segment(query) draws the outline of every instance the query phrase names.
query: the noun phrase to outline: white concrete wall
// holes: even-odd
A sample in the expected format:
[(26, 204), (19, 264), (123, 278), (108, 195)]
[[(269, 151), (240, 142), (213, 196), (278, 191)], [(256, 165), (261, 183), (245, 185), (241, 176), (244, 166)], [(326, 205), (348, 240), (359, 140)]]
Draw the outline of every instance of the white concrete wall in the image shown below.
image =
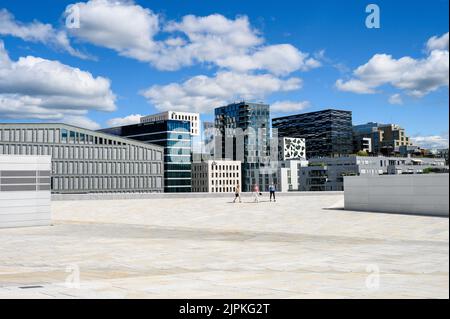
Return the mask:
[(425, 175), (393, 175), (344, 177), (345, 209), (350, 210), (368, 211), (394, 213), (417, 214), (444, 216), (449, 216), (449, 174), (427, 174)]
[[(50, 178), (49, 176), (39, 177), (40, 172), (51, 172), (51, 156), (18, 156), (0, 155), (0, 228), (34, 226), (42, 226), (51, 224), (51, 212), (50, 205), (51, 199), (50, 182), (46, 183)], [(35, 181), (30, 181), (30, 177), (10, 176), (14, 172), (33, 172), (36, 174)], [(20, 191), (11, 191), (11, 187), (18, 188), (34, 188), (34, 190)], [(39, 181), (46, 180), (45, 184)]]

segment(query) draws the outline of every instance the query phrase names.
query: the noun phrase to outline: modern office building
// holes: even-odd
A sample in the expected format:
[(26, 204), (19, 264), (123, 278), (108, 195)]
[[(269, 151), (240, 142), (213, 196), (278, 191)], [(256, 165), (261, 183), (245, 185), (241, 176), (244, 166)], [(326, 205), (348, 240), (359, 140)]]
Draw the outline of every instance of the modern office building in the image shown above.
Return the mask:
[(148, 123), (161, 121), (174, 120), (185, 121), (189, 121), (191, 125), (190, 130), (192, 136), (200, 136), (200, 113), (179, 112), (171, 111), (161, 113), (147, 116), (141, 118), (141, 123)]
[(352, 155), (347, 157), (335, 157), (319, 158), (309, 159), (309, 166), (300, 167), (299, 176), (300, 191), (342, 191), (344, 186), (343, 181), (344, 176), (374, 176), (388, 174), (420, 174), (427, 168), (439, 168), (446, 169), (445, 160), (441, 159), (427, 158), (395, 157), (382, 157), (356, 156)]
[(204, 121), (206, 122), (203, 122), (203, 146), (202, 152), (206, 154), (211, 154), (209, 155), (214, 156), (215, 152), (215, 144), (216, 130), (214, 122), (210, 122)]
[(215, 159), (222, 159), (237, 160), (242, 162), (242, 181), (243, 185), (242, 190), (245, 192), (251, 191), (253, 185), (258, 184), (261, 190), (267, 190), (274, 177), (276, 177), (276, 171), (270, 167), (270, 124), (269, 120), (270, 114), (270, 105), (257, 103), (240, 102), (221, 107), (215, 109), (215, 126), (219, 135), (215, 137)]
[(306, 159), (306, 141), (302, 138), (297, 138), (283, 137), (278, 139), (278, 152), (277, 175), (274, 181), (276, 186), (277, 191), (283, 192), (298, 191), (299, 187), (298, 182), (299, 182), (298, 175), (299, 167), (303, 166), (307, 166), (308, 162)]
[(277, 180), (276, 187), (277, 191), (283, 192), (298, 191), (300, 190), (300, 183), (299, 185), (300, 180), (298, 175), (302, 167), (308, 167), (308, 160), (288, 160), (286, 161), (279, 161), (278, 166)]
[(405, 133), (405, 130), (398, 125), (394, 124), (383, 124), (370, 122), (365, 124), (353, 126), (353, 131), (354, 151), (357, 152), (364, 149), (362, 141), (370, 139), (371, 147), (371, 153), (376, 155), (381, 154), (388, 156), (399, 152), (400, 147), (405, 146), (413, 146), (409, 138)]
[(50, 204), (51, 198), (50, 190), (51, 178), (51, 156), (13, 155), (0, 155), (0, 228), (35, 226), (46, 226), (51, 224), (51, 208)]
[(303, 138), (306, 139), (306, 154), (307, 158), (331, 156), (339, 156), (351, 154), (353, 150), (352, 139), (352, 113), (348, 111), (337, 110), (331, 109), (320, 111), (307, 113), (277, 118), (273, 118), (272, 123), (273, 129), (276, 129), (279, 137)]
[(102, 132), (123, 137), (145, 143), (155, 144), (164, 148), (164, 192), (170, 193), (191, 192), (191, 176), (192, 154), (192, 147), (191, 124), (188, 120), (162, 120), (105, 129), (101, 130)]
[(449, 149), (447, 148), (445, 149), (438, 149), (432, 150), (433, 155), (438, 158), (441, 158), (445, 160), (446, 165), (449, 165)]
[(156, 145), (151, 145), (73, 126), (64, 124), (54, 124), (41, 123), (37, 124), (0, 124), (0, 154), (15, 155), (50, 155), (52, 159), (52, 167), (51, 188), (53, 193), (90, 193), (113, 192), (162, 192), (164, 187), (163, 178), (163, 148)]
[(356, 153), (361, 152), (365, 152), (368, 154), (373, 154), (372, 141), (372, 139), (367, 137), (360, 137), (355, 139), (354, 140), (354, 152)]
[(237, 185), (241, 185), (241, 161), (229, 161), (225, 160), (221, 161), (211, 160), (192, 164), (192, 188), (193, 192), (220, 193), (230, 193), (234, 192)]

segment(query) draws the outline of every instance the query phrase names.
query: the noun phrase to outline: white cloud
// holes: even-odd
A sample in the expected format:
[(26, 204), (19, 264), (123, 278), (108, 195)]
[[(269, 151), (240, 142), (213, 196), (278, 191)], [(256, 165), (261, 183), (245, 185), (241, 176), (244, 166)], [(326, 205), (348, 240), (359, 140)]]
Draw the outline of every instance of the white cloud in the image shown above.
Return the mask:
[(184, 16), (180, 21), (172, 21), (164, 23), (158, 14), (131, 1), (92, 0), (73, 4), (66, 9), (65, 16), (70, 15), (75, 5), (80, 12), (80, 28), (67, 29), (69, 33), (80, 40), (115, 50), (121, 55), (149, 63), (160, 70), (175, 70), (198, 63), (204, 63), (235, 71), (246, 72), (252, 70), (266, 70), (278, 75), (286, 75), (298, 70), (304, 71), (321, 65), (318, 61), (289, 44), (273, 45), (264, 45), (265, 40), (258, 31), (253, 28), (247, 16), (239, 16), (234, 19), (229, 19), (219, 14), (214, 14), (202, 17), (191, 15)]
[(448, 51), (449, 49), (449, 34), (448, 32), (446, 33), (440, 37), (436, 36), (434, 36), (427, 41), (426, 47), (428, 51), (439, 50), (444, 50)]
[(67, 7), (65, 14), (66, 16), (71, 14), (74, 6), (78, 7), (80, 19), (80, 27), (67, 29), (70, 35), (76, 37), (80, 40), (115, 50), (121, 55), (143, 61), (152, 61), (158, 49), (158, 45), (153, 40), (154, 35), (159, 31), (159, 17), (150, 10), (137, 5), (130, 1), (91, 0), (87, 2), (79, 2)]
[(242, 74), (230, 72), (219, 72), (213, 77), (204, 76), (204, 75), (194, 77), (181, 84), (174, 83), (163, 86), (157, 85), (153, 86), (142, 92), (142, 95), (146, 97), (157, 109), (162, 110), (192, 111), (209, 113), (215, 108), (231, 101), (243, 99), (247, 100), (258, 99), (262, 99), (271, 94), (277, 92), (293, 91), (301, 88), (302, 84), (301, 79), (297, 78), (280, 79), (272, 75), (267, 74), (261, 75), (256, 75)]
[(394, 94), (390, 96), (388, 100), (390, 104), (397, 105), (402, 105), (403, 103), (403, 102), (402, 98), (400, 94)]
[[(398, 89), (404, 90), (407, 94), (417, 97), (421, 97), (442, 87), (449, 85), (449, 53), (447, 44), (447, 49), (435, 49), (430, 52), (428, 56), (422, 59), (414, 59), (410, 57), (403, 57), (399, 59), (394, 59), (391, 55), (383, 54), (376, 54), (365, 64), (358, 67), (353, 73), (353, 78), (347, 81), (340, 79), (336, 81), (336, 86), (339, 90), (363, 94), (372, 94), (377, 92), (376, 89), (383, 85), (389, 84)], [(434, 47), (443, 45), (438, 45), (433, 42)]]
[(65, 65), (57, 61), (52, 61), (32, 56), (22, 57), (16, 61), (12, 61), (5, 50), (3, 42), (0, 40), (0, 117), (15, 119), (38, 119), (59, 121), (65, 118), (94, 127), (93, 122), (86, 119), (81, 122), (82, 118), (91, 110), (110, 112), (116, 109), (115, 101), (116, 97), (110, 89), (110, 81), (102, 77), (94, 77), (91, 73)]
[(72, 47), (65, 31), (59, 31), (53, 28), (53, 26), (49, 24), (44, 24), (40, 22), (36, 21), (29, 23), (23, 23), (15, 20), (15, 17), (5, 9), (0, 9), (0, 35), (7, 35), (17, 37), (27, 41), (48, 44), (54, 46), (59, 49), (66, 51), (70, 54), (82, 58), (87, 58), (87, 55), (83, 54)]
[(292, 101), (278, 101), (271, 105), (271, 111), (281, 113), (285, 113), (302, 111), (303, 110), (310, 106), (310, 103), (307, 101), (296, 102)]
[(61, 122), (75, 126), (79, 127), (93, 130), (97, 130), (101, 128), (101, 126), (96, 122), (84, 116), (64, 116), (64, 117), (61, 121)]
[(110, 127), (114, 127), (123, 126), (140, 123), (140, 120), (143, 115), (137, 114), (132, 114), (125, 117), (120, 118), (122, 117), (113, 118), (107, 121), (107, 125)]
[(442, 135), (419, 136), (418, 136), (411, 138), (413, 144), (427, 149), (437, 149), (448, 148), (449, 146), (449, 139), (448, 132)]
[(187, 65), (191, 65), (196, 62), (203, 63), (211, 63), (223, 68), (229, 69), (233, 71), (246, 72), (254, 70), (265, 70), (277, 75), (287, 75), (298, 70), (305, 71), (320, 66), (320, 62), (289, 44), (271, 45), (264, 45), (265, 41), (257, 30), (253, 29), (247, 17), (243, 16), (236, 17), (233, 21), (217, 13), (206, 17), (199, 17), (191, 15), (185, 16), (181, 22), (171, 22), (165, 28), (165, 32), (180, 32), (186, 36), (186, 42), (176, 46), (166, 47), (162, 49), (161, 57), (154, 63), (161, 69), (174, 70)]
[(350, 79), (352, 80), (345, 81), (341, 79), (338, 79), (335, 84), (338, 89), (342, 91), (351, 92), (361, 94), (372, 94), (377, 92), (372, 88), (370, 84), (366, 83), (363, 81), (355, 79)]
[(182, 33), (186, 38), (187, 42), (182, 45), (175, 47), (164, 48), (162, 54), (167, 57), (155, 62), (160, 68), (175, 69), (198, 62), (216, 63), (225, 58), (231, 56), (239, 56), (246, 55), (250, 49), (263, 43), (264, 40), (259, 36), (257, 31), (252, 28), (246, 16), (240, 16), (233, 20), (227, 18), (219, 14), (215, 14), (204, 17), (198, 17), (193, 15), (189, 15), (182, 18), (181, 22), (169, 22), (164, 30), (171, 33), (176, 32)]
[(218, 60), (218, 66), (227, 67), (239, 71), (244, 72), (252, 70), (267, 70), (277, 75), (286, 75), (298, 70), (306, 71), (320, 66), (320, 62), (314, 59), (309, 57), (309, 55), (300, 51), (290, 44), (264, 46), (251, 55), (231, 56)]

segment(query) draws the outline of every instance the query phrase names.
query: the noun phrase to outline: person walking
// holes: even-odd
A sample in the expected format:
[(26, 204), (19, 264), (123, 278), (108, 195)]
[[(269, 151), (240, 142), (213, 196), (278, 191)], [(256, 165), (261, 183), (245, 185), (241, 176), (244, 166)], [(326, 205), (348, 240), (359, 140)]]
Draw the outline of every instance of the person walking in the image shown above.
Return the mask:
[(253, 187), (253, 191), (254, 201), (255, 203), (259, 203), (259, 196), (260, 190), (259, 192), (259, 187), (256, 183)]
[(276, 188), (274, 184), (272, 184), (274, 183), (270, 184), (269, 188), (270, 196), (270, 203), (272, 200), (272, 196), (274, 200), (275, 203), (276, 201), (276, 195), (275, 197)]
[(234, 204), (239, 197), (239, 203), (242, 203), (240, 193), (240, 186), (238, 182), (235, 188), (235, 197), (233, 202)]

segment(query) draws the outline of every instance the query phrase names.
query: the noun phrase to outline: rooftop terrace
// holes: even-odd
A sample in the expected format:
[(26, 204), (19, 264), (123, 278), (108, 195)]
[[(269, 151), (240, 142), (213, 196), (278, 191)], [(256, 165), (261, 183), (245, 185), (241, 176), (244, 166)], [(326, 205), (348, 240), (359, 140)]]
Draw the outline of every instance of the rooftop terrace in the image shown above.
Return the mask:
[(342, 211), (343, 195), (339, 193), (324, 195), (280, 196), (278, 203), (262, 202), (254, 205), (249, 197), (244, 197), (244, 203), (232, 204), (230, 198), (160, 198), (140, 200), (56, 201), (52, 204), (54, 227), (0, 229), (0, 298), (264, 298), (449, 298), (449, 218)]

